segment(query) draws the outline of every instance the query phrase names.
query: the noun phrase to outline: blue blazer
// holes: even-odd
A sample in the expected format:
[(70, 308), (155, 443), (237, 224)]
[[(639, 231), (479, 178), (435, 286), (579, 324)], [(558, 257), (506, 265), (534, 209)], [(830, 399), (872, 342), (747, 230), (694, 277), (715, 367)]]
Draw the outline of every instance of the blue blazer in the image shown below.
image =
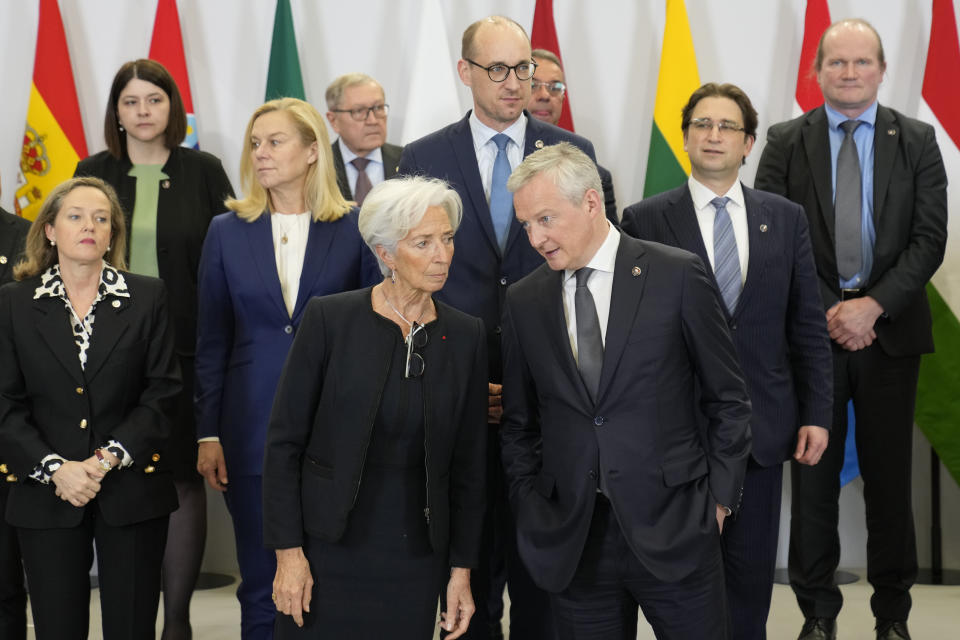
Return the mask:
[(261, 475), (267, 424), (280, 374), (307, 302), (313, 297), (359, 288), (382, 280), (375, 258), (362, 240), (357, 228), (357, 210), (334, 222), (311, 222), (297, 302), (291, 318), (285, 307), (276, 266), (269, 214), (247, 223), (231, 211), (213, 218), (202, 250), (198, 282), (198, 329), (196, 359), (197, 438), (219, 436), (230, 476)]
[[(516, 219), (512, 219), (504, 254), (499, 249), (478, 167), (468, 114), (463, 119), (405, 146), (401, 158), (399, 172), (405, 175), (426, 175), (447, 180), (463, 200), (463, 218), (455, 239), (456, 248), (446, 285), (435, 297), (455, 308), (483, 320), (487, 333), (490, 380), (499, 383), (501, 379), (500, 346), (500, 322), (506, 288), (543, 264), (544, 260), (531, 246)], [(595, 160), (594, 149), (589, 140), (552, 125), (538, 121), (525, 111), (527, 118), (524, 157), (542, 147), (565, 141), (574, 144)]]
[[(795, 446), (797, 429), (805, 424), (831, 428), (832, 419), (833, 363), (806, 218), (800, 206), (776, 195), (743, 187), (748, 226), (749, 262), (744, 287), (733, 315), (721, 303), (743, 371), (752, 405), (753, 458), (763, 467), (779, 464), (790, 457)], [(705, 265), (709, 264), (689, 188), (685, 185), (644, 200), (625, 209), (621, 229), (630, 235), (685, 249), (700, 256)], [(720, 300), (712, 269), (707, 269), (709, 277)]]

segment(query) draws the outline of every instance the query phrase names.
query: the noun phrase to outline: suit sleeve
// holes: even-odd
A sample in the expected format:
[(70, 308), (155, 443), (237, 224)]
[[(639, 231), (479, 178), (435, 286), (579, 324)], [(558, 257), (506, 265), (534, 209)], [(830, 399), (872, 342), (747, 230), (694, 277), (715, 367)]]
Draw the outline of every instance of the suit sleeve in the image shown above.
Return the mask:
[(654, 239), (645, 234), (641, 224), (642, 218), (641, 203), (637, 203), (624, 209), (623, 215), (620, 223), (620, 227), (623, 232), (637, 239), (652, 240)]
[(501, 455), (510, 499), (515, 511), (533, 487), (534, 480), (542, 465), (541, 452), (542, 438), (537, 406), (537, 395), (534, 381), (518, 338), (512, 317), (515, 288), (508, 289), (502, 325), (503, 379), (503, 412), (501, 420)]
[(197, 341), (195, 361), (195, 397), (197, 438), (220, 437), (220, 420), (223, 385), (229, 355), (232, 349), (234, 332), (234, 312), (223, 262), (224, 256), (222, 229), (225, 218), (214, 218), (204, 242), (199, 268), (198, 281), (198, 302)]
[(620, 222), (618, 215), (612, 175), (606, 168), (597, 165), (603, 191), (605, 210), (606, 216), (612, 225), (619, 226)]
[(787, 161), (788, 150), (782, 138), (780, 127), (774, 126), (768, 130), (766, 143), (759, 162), (754, 183), (754, 189), (770, 192), (787, 197), (787, 175), (789, 167)]
[[(150, 454), (163, 446), (169, 437), (172, 427), (170, 420), (173, 400), (181, 390), (181, 380), (178, 362), (174, 353), (174, 334), (169, 322), (166, 287), (158, 280), (158, 286), (153, 295), (149, 323), (149, 335), (146, 345), (145, 370), (141, 372), (130, 372), (131, 375), (142, 375), (144, 380), (139, 402), (127, 416), (111, 430), (110, 437), (122, 444), (135, 461), (148, 461)], [(145, 291), (139, 294), (145, 299), (149, 295)]]
[(701, 385), (700, 409), (708, 421), (705, 449), (708, 457), (710, 490), (715, 502), (735, 510), (739, 507), (745, 470), (751, 447), (750, 421), (751, 408), (736, 352), (714, 290), (699, 257), (695, 257), (687, 264), (682, 293), (681, 321), (685, 341)]
[(235, 193), (219, 159), (214, 156), (210, 156), (210, 161), (206, 170), (205, 180), (207, 187), (207, 207), (208, 215), (212, 217), (227, 210), (224, 203), (226, 199), (235, 197)]
[(812, 425), (830, 429), (832, 422), (833, 382), (833, 359), (830, 340), (827, 330), (809, 233), (808, 222), (801, 207), (794, 205), (796, 209), (793, 239), (793, 267), (787, 313), (786, 337), (788, 342), (794, 382), (798, 403), (799, 426)]
[(945, 252), (947, 233), (947, 178), (941, 154), (935, 138), (933, 127), (923, 126), (923, 135), (912, 181), (913, 194), (912, 211), (895, 212), (895, 215), (911, 215), (909, 239), (905, 247), (899, 254), (894, 264), (869, 286), (868, 292), (883, 308), (886, 315), (894, 320), (908, 305), (915, 303), (917, 295), (922, 291), (941, 263)]
[(422, 168), (418, 165), (415, 156), (414, 144), (406, 144), (401, 153), (397, 175), (412, 176), (422, 172)]
[(316, 297), (308, 304), (285, 364), (279, 381), (267, 432), (265, 448), (263, 485), (264, 545), (272, 549), (294, 548), (303, 545), (304, 531), (301, 501), (301, 471), (303, 458), (313, 427), (325, 377), (326, 349), (326, 322), (321, 301)]
[(450, 496), (451, 511), (449, 563), (451, 567), (467, 567), (474, 568), (478, 566), (485, 508), (487, 444), (487, 357), (486, 334), (482, 321), (476, 319), (474, 323), (476, 348), (471, 365), (471, 373), (466, 389), (462, 390), (467, 396), (454, 447), (450, 478)]

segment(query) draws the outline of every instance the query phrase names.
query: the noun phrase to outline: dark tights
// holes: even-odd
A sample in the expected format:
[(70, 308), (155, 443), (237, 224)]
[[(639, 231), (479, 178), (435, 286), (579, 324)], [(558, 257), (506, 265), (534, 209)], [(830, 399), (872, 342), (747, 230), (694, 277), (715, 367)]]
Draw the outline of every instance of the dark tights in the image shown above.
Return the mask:
[(201, 567), (206, 537), (206, 493), (202, 478), (198, 476), (196, 481), (177, 481), (176, 486), (180, 507), (170, 515), (166, 547), (163, 562), (162, 583), (164, 611), (164, 624), (161, 640), (189, 640), (193, 637), (190, 622), (190, 602)]

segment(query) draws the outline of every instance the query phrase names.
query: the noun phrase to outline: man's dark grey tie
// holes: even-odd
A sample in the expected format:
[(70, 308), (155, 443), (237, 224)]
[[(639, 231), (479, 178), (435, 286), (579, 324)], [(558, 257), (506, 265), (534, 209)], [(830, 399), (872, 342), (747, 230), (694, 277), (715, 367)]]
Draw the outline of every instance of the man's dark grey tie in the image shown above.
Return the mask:
[(576, 279), (575, 302), (577, 337), (578, 365), (582, 379), (593, 401), (597, 400), (603, 360), (603, 344), (598, 317), (594, 300), (590, 291), (587, 287), (587, 282), (594, 270), (588, 267), (583, 267), (575, 272)]
[(854, 132), (861, 123), (855, 120), (847, 120), (840, 125), (846, 133), (838, 152), (835, 197), (835, 227), (837, 267), (840, 277), (844, 280), (849, 280), (861, 270), (862, 262), (861, 227), (861, 200), (862, 180), (858, 153), (853, 136)]

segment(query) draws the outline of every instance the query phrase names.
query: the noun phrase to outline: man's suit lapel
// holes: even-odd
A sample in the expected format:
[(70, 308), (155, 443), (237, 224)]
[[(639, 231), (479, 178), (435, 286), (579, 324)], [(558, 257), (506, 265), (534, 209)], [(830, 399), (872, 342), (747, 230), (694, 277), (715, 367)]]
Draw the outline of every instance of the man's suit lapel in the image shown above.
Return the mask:
[(824, 109), (825, 108), (821, 106), (810, 114), (802, 131), (802, 137), (808, 165), (819, 205), (820, 213), (830, 235), (831, 241), (835, 241), (834, 209), (833, 204), (832, 168), (829, 142), (828, 123)]
[(499, 247), (489, 211), (489, 205), (484, 192), (469, 122), (469, 112), (466, 117), (460, 121), (452, 131), (451, 144), (460, 169), (464, 187), (469, 197), (472, 207), (465, 207), (465, 213), (473, 210), (490, 246), (495, 252), (499, 254)]
[(339, 189), (346, 199), (352, 199), (352, 192), (349, 185), (349, 181), (346, 173), (345, 166), (341, 152), (339, 148), (339, 138), (331, 144), (336, 175)]
[(332, 243), (339, 225), (334, 224), (311, 221), (308, 234), (308, 238), (303, 267), (301, 273), (297, 300), (294, 308), (293, 319), (297, 319), (308, 301), (314, 288), (313, 284), (322, 277), (323, 267), (330, 252)]
[(616, 259), (604, 350), (604, 358), (597, 400), (597, 404), (603, 401), (605, 394), (611, 383), (623, 353), (641, 301), (648, 272), (649, 263), (641, 242), (622, 233)]
[(875, 124), (874, 153), (874, 205), (872, 214), (875, 227), (883, 209), (896, 153), (900, 131), (893, 113), (888, 109), (878, 106)]
[(398, 175), (400, 159), (402, 151), (402, 147), (384, 144), (381, 148), (381, 155), (384, 168), (384, 178), (389, 179)]
[(250, 255), (252, 255), (263, 286), (278, 309), (286, 317), (287, 311), (283, 300), (272, 240), (272, 228), (269, 212), (264, 212), (256, 221), (241, 226), (250, 246)]
[(77, 347), (71, 331), (67, 313), (64, 308), (64, 303), (58, 298), (42, 298), (33, 302), (35, 320), (38, 332), (53, 354), (79, 385), (84, 384), (83, 372), (80, 366)]
[(94, 328), (87, 354), (87, 361), (84, 374), (87, 381), (93, 380), (117, 344), (128, 328), (128, 322), (122, 313), (134, 302), (132, 298), (108, 298), (103, 300), (98, 304), (95, 316)]
[(665, 222), (673, 233), (679, 247), (698, 255), (706, 266), (710, 264), (688, 185), (684, 185), (673, 192), (665, 212)]
[(735, 310), (734, 317), (740, 315), (743, 309), (750, 306), (750, 300), (757, 295), (761, 286), (760, 282), (768, 261), (775, 250), (785, 250), (786, 247), (774, 247), (772, 241), (773, 233), (779, 234), (780, 230), (772, 228), (773, 222), (770, 211), (756, 196), (755, 191), (742, 185), (747, 219), (749, 255), (746, 278)]
[(563, 372), (567, 377), (572, 388), (576, 390), (583, 406), (593, 407), (593, 404), (581, 377), (573, 355), (567, 328), (562, 289), (564, 271), (555, 272), (544, 267), (544, 285), (537, 288), (539, 300), (531, 308), (537, 309), (543, 316), (542, 326), (548, 335), (552, 336), (549, 341)]

